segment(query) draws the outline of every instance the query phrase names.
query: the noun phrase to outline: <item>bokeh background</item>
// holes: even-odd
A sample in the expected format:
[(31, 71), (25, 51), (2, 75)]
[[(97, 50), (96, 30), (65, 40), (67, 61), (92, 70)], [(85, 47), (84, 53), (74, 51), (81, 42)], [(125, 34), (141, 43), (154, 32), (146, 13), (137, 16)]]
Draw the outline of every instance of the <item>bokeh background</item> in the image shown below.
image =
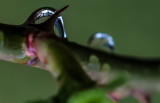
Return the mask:
[[(22, 24), (32, 12), (38, 8), (48, 6), (58, 9), (68, 4), (71, 6), (63, 13), (63, 17), (67, 34), (70, 41), (73, 41), (85, 45), (88, 39), (93, 33), (100, 32), (104, 32), (112, 35), (115, 41), (116, 45), (115, 52), (121, 54), (136, 56), (147, 57), (160, 57), (160, 46), (159, 48), (160, 40), (160, 31), (159, 27), (160, 23), (160, 0), (0, 0), (0, 23), (13, 24)], [(57, 89), (57, 86), (54, 79), (47, 71), (41, 70), (18, 64), (0, 61), (0, 103), (23, 103), (27, 101), (27, 100), (44, 99), (49, 97), (56, 93)]]

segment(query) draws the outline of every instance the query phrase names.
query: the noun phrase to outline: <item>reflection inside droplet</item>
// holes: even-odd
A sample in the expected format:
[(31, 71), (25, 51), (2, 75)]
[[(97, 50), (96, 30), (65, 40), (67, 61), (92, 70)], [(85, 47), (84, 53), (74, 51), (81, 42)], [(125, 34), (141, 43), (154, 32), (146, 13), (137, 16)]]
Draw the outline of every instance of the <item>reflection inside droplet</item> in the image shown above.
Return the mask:
[(47, 10), (43, 9), (45, 10), (41, 10), (37, 15), (35, 18), (36, 22), (35, 20), (36, 24), (44, 23), (43, 22), (45, 21), (49, 18), (54, 14), (54, 12), (50, 10)]
[(53, 15), (55, 13), (53, 11), (49, 10), (43, 10), (39, 13), (38, 14), (35, 18), (35, 20), (39, 19), (43, 17), (48, 17)]
[(93, 35), (92, 35), (88, 41), (88, 45), (94, 48), (102, 50), (109, 51), (113, 52), (115, 45), (114, 41), (112, 37), (113, 36), (109, 36), (111, 35), (104, 33), (99, 33), (101, 32), (97, 33)]

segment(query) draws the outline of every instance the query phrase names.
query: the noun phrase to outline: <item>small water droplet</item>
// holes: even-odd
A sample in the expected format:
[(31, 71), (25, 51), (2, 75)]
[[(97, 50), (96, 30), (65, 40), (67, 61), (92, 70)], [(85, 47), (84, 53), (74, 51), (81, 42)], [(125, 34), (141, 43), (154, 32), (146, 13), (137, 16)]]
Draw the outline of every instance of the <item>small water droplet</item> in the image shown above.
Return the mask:
[(106, 51), (110, 51), (113, 52), (114, 50), (115, 44), (113, 39), (111, 35), (110, 37), (110, 35), (105, 33), (99, 33), (101, 32), (97, 33), (91, 36), (88, 41), (88, 45), (91, 47), (102, 50)]
[(107, 63), (103, 63), (101, 67), (101, 70), (104, 71), (109, 72), (111, 69), (110, 65)]

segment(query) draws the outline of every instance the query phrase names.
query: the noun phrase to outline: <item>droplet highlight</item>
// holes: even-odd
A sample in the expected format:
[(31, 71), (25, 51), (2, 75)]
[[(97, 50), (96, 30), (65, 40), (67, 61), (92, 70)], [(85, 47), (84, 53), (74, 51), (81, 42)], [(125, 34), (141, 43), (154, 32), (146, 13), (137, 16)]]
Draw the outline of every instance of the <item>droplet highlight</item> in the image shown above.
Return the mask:
[(111, 35), (104, 33), (98, 32), (100, 33), (97, 33), (91, 36), (88, 41), (88, 45), (91, 47), (102, 50), (112, 52), (114, 51), (115, 45), (114, 41)]

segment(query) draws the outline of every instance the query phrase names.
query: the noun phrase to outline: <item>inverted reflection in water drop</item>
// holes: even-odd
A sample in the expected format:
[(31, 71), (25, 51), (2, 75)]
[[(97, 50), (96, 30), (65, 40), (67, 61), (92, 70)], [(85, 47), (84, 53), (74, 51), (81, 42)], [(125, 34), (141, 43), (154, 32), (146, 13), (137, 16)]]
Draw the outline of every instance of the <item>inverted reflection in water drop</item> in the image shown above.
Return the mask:
[(88, 41), (88, 45), (91, 47), (102, 50), (113, 52), (114, 50), (115, 44), (113, 39), (111, 35), (110, 37), (110, 35), (105, 33), (99, 33), (101, 32), (97, 33), (91, 36)]

